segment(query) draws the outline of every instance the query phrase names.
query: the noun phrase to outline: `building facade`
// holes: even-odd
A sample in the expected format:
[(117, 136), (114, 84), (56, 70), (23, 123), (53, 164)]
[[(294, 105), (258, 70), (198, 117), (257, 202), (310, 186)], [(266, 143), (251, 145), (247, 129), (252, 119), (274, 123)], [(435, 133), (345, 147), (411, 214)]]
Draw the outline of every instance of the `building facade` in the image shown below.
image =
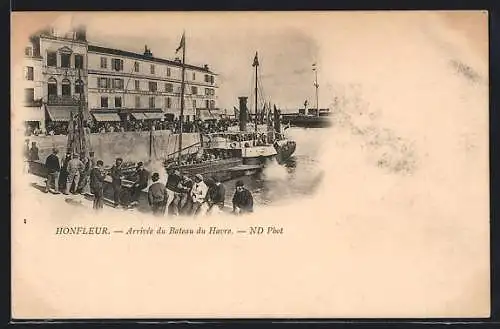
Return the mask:
[[(98, 121), (112, 121), (160, 119), (172, 120), (180, 116), (181, 63), (179, 59), (171, 60), (156, 58), (146, 46), (144, 53), (136, 53), (88, 44), (85, 29), (80, 28), (68, 33), (63, 33), (50, 29), (42, 31), (32, 36), (25, 50), (24, 73), (25, 81), (25, 110), (31, 112), (27, 121), (38, 122), (68, 122), (71, 114), (77, 112), (81, 103), (86, 118)], [(193, 120), (197, 117), (202, 117), (204, 112), (217, 113), (217, 87), (216, 74), (209, 69), (208, 65), (200, 66), (185, 64), (185, 76), (184, 121)], [(38, 107), (36, 114), (31, 109)]]
[[(181, 75), (182, 65), (179, 60), (167, 60), (153, 57), (151, 51), (145, 47), (144, 53), (140, 54), (114, 49), (89, 45), (88, 50), (89, 69), (88, 74), (88, 90), (89, 108), (92, 113), (116, 113), (122, 116), (130, 115), (136, 118), (150, 117), (159, 118), (153, 113), (163, 113), (170, 119), (179, 118), (180, 114)], [(207, 109), (216, 111), (216, 74), (209, 70), (208, 65), (200, 67), (186, 64), (185, 69), (184, 113), (185, 121), (193, 120), (200, 112)]]

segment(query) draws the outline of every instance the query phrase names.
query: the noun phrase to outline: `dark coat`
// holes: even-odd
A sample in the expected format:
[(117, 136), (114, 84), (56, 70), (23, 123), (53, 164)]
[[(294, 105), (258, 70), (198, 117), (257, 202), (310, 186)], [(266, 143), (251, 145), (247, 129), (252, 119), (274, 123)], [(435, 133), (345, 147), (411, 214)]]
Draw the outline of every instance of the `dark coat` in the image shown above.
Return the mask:
[(224, 205), (225, 197), (225, 188), (223, 184), (222, 183), (218, 185), (214, 184), (209, 188), (208, 192), (208, 196), (210, 203)]
[(105, 177), (106, 176), (104, 172), (100, 169), (96, 167), (91, 170), (90, 175), (90, 187), (92, 192), (95, 193), (95, 191), (101, 191), (103, 190)]
[(112, 185), (115, 186), (121, 186), (121, 176), (123, 176), (122, 166), (121, 165), (119, 166), (113, 165), (113, 166), (110, 171), (110, 175), (112, 178)]
[(143, 169), (141, 170), (136, 172), (136, 181), (135, 181), (138, 186), (142, 186), (145, 187), (149, 184), (148, 183), (150, 175), (149, 171), (145, 170), (147, 169)]
[(46, 158), (46, 162), (45, 164), (47, 169), (49, 173), (59, 172), (61, 170), (60, 161), (57, 155), (53, 153)]
[(33, 145), (29, 151), (29, 160), (31, 161), (35, 161), (39, 160), (39, 152), (38, 147), (34, 146)]
[(253, 212), (253, 197), (250, 191), (244, 188), (241, 192), (237, 191), (235, 193), (232, 200), (233, 204), (233, 207), (237, 207), (241, 209), (244, 212)]
[(168, 198), (166, 190), (165, 185), (159, 182), (155, 182), (149, 187), (148, 194), (148, 201), (150, 205), (157, 204), (161, 204), (166, 203)]

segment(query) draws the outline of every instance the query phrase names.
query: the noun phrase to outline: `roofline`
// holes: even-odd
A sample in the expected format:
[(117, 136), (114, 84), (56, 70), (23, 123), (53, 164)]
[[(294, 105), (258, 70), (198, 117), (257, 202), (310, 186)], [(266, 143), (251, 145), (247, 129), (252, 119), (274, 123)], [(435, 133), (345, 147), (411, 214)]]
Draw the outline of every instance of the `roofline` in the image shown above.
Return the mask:
[[(143, 60), (160, 63), (167, 64), (179, 67), (182, 67), (182, 64), (178, 62), (161, 58), (145, 56), (145, 55), (128, 51), (105, 47), (94, 45), (88, 44), (88, 52), (92, 52), (106, 54), (121, 56), (126, 57), (130, 57)], [(212, 71), (196, 65), (185, 64), (185, 67), (188, 68), (194, 69), (215, 75), (217, 75)]]

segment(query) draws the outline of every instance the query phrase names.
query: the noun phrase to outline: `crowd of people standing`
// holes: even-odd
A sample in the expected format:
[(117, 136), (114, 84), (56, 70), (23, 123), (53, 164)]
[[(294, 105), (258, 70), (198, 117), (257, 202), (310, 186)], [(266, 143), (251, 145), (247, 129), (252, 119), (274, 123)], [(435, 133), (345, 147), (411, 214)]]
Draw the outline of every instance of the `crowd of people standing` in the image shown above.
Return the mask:
[[(95, 133), (130, 132), (135, 132), (155, 130), (169, 130), (173, 133), (180, 133), (180, 122), (177, 118), (173, 120), (130, 120), (118, 122), (99, 122), (91, 120), (85, 122), (85, 126), (89, 133)], [(226, 118), (221, 118), (217, 119), (204, 120), (198, 119), (194, 121), (183, 121), (182, 128), (183, 133), (199, 132), (208, 133), (222, 132), (227, 131), (229, 127), (237, 125), (237, 121)], [(26, 124), (25, 136), (39, 136), (68, 135), (68, 122), (47, 122), (44, 128), (38, 125)]]
[[(45, 193), (51, 192), (55, 194), (85, 194), (93, 196), (93, 208), (98, 211), (104, 207), (104, 183), (107, 175), (111, 176), (111, 186), (113, 190), (113, 200), (115, 208), (123, 207), (127, 208), (137, 205), (142, 191), (147, 188), (147, 201), (154, 215), (159, 216), (196, 216), (222, 212), (225, 206), (226, 190), (225, 185), (215, 177), (204, 178), (200, 173), (191, 178), (186, 175), (181, 175), (178, 169), (168, 169), (166, 182), (160, 182), (160, 174), (155, 172), (151, 175), (142, 162), (137, 163), (135, 170), (131, 176), (134, 180), (130, 188), (130, 201), (129, 205), (123, 205), (121, 200), (125, 175), (123, 159), (117, 158), (110, 170), (105, 170), (103, 160), (96, 160), (93, 152), (89, 152), (89, 155), (67, 152), (63, 160), (59, 160), (58, 149), (54, 148), (51, 154), (45, 159), (45, 166), (47, 170)], [(253, 197), (242, 181), (237, 181), (232, 201), (232, 212), (240, 214), (253, 212)], [(39, 160), (37, 145), (33, 142), (32, 147), (27, 149), (28, 162)], [(148, 185), (151, 177), (152, 184)]]

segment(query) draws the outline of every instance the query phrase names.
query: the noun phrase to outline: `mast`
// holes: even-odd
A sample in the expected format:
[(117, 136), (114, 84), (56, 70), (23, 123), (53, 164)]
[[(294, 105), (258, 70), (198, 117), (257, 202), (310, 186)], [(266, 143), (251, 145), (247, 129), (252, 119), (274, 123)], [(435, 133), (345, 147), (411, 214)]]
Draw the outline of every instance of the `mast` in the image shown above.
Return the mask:
[(258, 88), (258, 68), (259, 64), (258, 57), (258, 53), (256, 52), (253, 64), (252, 66), (256, 67), (255, 68), (255, 115), (254, 119), (255, 129), (255, 133), (257, 133), (257, 116), (258, 108), (257, 104)]
[(185, 33), (183, 33), (180, 46), (178, 47), (182, 47), (182, 64), (181, 77), (182, 75), (181, 82), (181, 96), (180, 94), (181, 99), (180, 120), (180, 131), (179, 135), (178, 156), (178, 162), (179, 166), (181, 164), (182, 142), (183, 127), (184, 111), (184, 103), (185, 81)]
[(317, 79), (317, 72), (316, 63), (314, 63), (313, 66), (313, 70), (315, 73), (315, 81), (314, 85), (316, 90), (316, 116), (320, 117), (319, 116), (319, 112), (318, 91), (319, 85)]

